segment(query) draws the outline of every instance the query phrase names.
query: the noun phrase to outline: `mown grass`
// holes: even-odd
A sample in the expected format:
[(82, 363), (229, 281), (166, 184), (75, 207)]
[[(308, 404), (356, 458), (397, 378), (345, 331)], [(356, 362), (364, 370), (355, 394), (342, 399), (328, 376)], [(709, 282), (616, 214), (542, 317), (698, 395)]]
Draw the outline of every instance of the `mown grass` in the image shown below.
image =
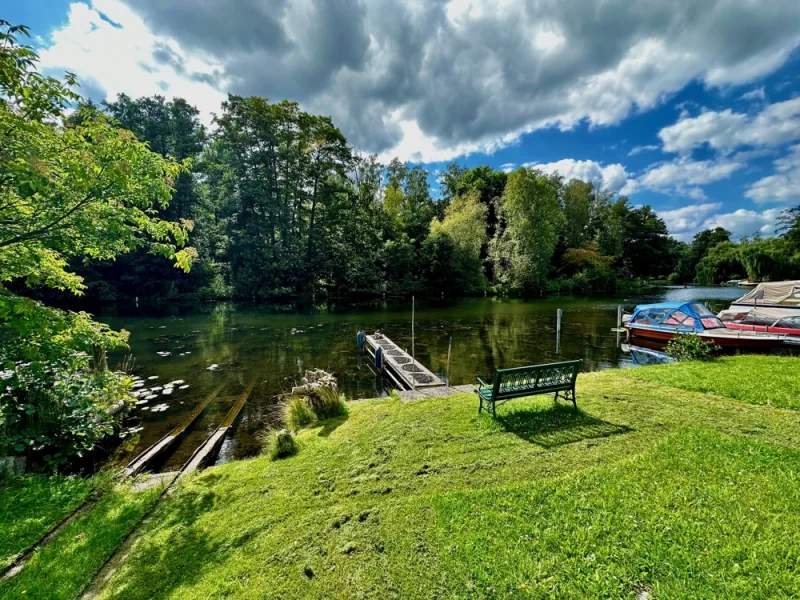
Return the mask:
[(5, 475), (0, 477), (0, 539), (0, 570), (8, 567), (16, 558), (80, 505), (94, 488), (96, 480), (75, 477), (32, 475), (19, 476)]
[(630, 377), (659, 383), (683, 389), (717, 394), (755, 404), (769, 404), (775, 406), (800, 410), (800, 358), (761, 355), (723, 357), (709, 362), (688, 362), (631, 369), (624, 372)]
[(474, 394), (406, 403), (391, 399), (350, 404), (349, 416), (301, 431), (302, 450), (296, 456), (272, 463), (267, 457), (227, 464), (192, 477), (147, 520), (126, 557), (100, 595), (104, 598), (487, 598), (510, 597), (610, 598), (631, 597), (646, 590), (655, 598), (780, 598), (800, 595), (800, 440), (799, 413), (630, 378), (629, 374), (617, 371), (580, 376), (578, 390), (579, 411), (553, 406), (551, 398), (520, 399), (499, 409), (497, 421), (478, 415)]
[(6, 599), (31, 598), (54, 600), (75, 598), (91, 581), (95, 574), (152, 506), (160, 492), (160, 488), (154, 488), (141, 492), (135, 492), (129, 485), (120, 485), (106, 492), (90, 510), (64, 527), (50, 543), (36, 550), (20, 572), (0, 585), (0, 598)]

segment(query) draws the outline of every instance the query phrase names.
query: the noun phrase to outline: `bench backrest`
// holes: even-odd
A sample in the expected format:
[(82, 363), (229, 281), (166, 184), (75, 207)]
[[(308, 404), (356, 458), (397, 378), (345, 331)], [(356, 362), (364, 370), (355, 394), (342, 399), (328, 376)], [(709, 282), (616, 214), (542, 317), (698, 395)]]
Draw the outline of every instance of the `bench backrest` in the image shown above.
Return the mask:
[(493, 394), (495, 398), (508, 394), (515, 394), (523, 390), (538, 391), (568, 389), (574, 386), (582, 360), (567, 361), (530, 366), (496, 370), (493, 385)]

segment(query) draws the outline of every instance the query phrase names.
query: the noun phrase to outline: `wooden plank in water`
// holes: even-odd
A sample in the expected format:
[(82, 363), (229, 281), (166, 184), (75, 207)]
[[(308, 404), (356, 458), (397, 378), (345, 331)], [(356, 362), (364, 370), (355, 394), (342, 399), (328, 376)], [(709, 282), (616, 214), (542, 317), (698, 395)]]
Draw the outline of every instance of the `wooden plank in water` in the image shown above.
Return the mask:
[(150, 463), (172, 446), (175, 442), (194, 422), (213, 400), (217, 397), (226, 384), (220, 384), (181, 421), (181, 423), (172, 430), (164, 437), (141, 453), (129, 463), (125, 470), (126, 476), (133, 476), (145, 469)]
[(195, 471), (212, 460), (218, 451), (228, 431), (232, 426), (257, 383), (254, 378), (248, 385), (239, 397), (234, 405), (229, 411), (219, 426), (205, 442), (199, 447), (195, 451), (181, 470), (181, 475)]

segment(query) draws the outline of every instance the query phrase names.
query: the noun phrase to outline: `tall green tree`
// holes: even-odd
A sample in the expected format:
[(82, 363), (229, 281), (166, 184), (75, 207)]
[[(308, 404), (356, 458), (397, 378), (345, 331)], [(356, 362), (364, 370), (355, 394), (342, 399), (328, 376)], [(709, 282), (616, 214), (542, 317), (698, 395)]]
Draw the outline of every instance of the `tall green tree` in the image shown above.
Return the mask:
[[(435, 219), (431, 222), (429, 238), (448, 237), (452, 246), (450, 262), (442, 266), (454, 274), (457, 282), (455, 287), (449, 289), (449, 293), (473, 293), (483, 290), (486, 282), (483, 273), (481, 253), (487, 242), (485, 227), (487, 209), (480, 201), (478, 192), (474, 192), (453, 198), (445, 210), (444, 220)], [(436, 282), (435, 277), (430, 279), (429, 286), (435, 288)], [(444, 246), (440, 243), (436, 248)]]
[(506, 224), (505, 230), (494, 239), (491, 253), (494, 259), (498, 282), (506, 285), (511, 289), (526, 293), (542, 287), (549, 273), (550, 262), (558, 240), (558, 233), (563, 226), (563, 216), (559, 209), (557, 191), (553, 181), (539, 171), (520, 168), (508, 176), (501, 207)]

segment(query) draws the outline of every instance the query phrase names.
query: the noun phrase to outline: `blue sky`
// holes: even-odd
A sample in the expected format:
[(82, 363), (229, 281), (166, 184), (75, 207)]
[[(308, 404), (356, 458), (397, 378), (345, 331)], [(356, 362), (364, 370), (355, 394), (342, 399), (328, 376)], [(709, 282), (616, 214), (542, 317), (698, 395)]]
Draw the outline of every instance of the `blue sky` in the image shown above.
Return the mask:
[(82, 3), (59, 0), (10, 0), (0, 18), (30, 26), (45, 69), (52, 73), (77, 72), (85, 94), (98, 101), (116, 94), (182, 96), (197, 106), (208, 124), (227, 92), (297, 100), (305, 110), (331, 115), (358, 150), (423, 163), (433, 173), (452, 160), (470, 166), (483, 164), (509, 169), (523, 165), (590, 180), (612, 192), (628, 195), (633, 204), (651, 204), (664, 218), (674, 236), (687, 241), (700, 228), (722, 225), (736, 235), (772, 235), (780, 211), (800, 203), (800, 3), (784, 1), (759, 4), (746, 0), (675, 1), (667, 3), (578, 0), (430, 0), (344, 0), (334, 3), (311, 0), (254, 0), (245, 4), (232, 0), (87, 0)]

